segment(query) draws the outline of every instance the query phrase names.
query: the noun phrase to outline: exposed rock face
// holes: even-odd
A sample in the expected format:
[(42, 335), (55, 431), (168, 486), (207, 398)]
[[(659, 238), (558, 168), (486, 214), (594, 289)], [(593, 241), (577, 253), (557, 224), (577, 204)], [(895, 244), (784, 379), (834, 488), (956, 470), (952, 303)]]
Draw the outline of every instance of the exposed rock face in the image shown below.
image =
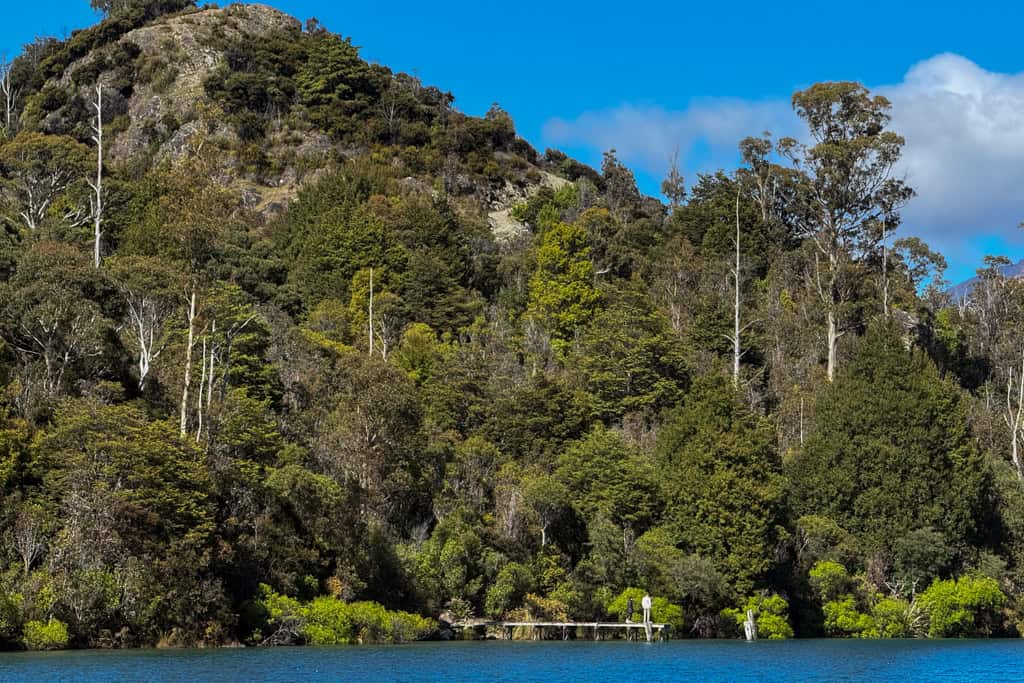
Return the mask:
[[(279, 39), (283, 45), (298, 44), (308, 38), (298, 20), (270, 6), (254, 4), (233, 4), (224, 8), (202, 9), (166, 16), (133, 30), (69, 62), (52, 84), (78, 101), (75, 106), (61, 106), (35, 119), (44, 132), (81, 135), (82, 122), (92, 114), (87, 103), (93, 100), (96, 80), (103, 84), (107, 163), (140, 171), (163, 162), (173, 162), (195, 152), (201, 145), (225, 152), (214, 156), (221, 165), (217, 179), (238, 192), (243, 206), (266, 215), (277, 213), (293, 199), (302, 185), (318, 177), (332, 162), (366, 155), (370, 149), (345, 147), (320, 128), (299, 105), (298, 115), (275, 116), (265, 111), (258, 140), (240, 138), (239, 125), (223, 108), (227, 106), (210, 87), (212, 75), (222, 74), (238, 60), (239, 47)], [(529, 235), (529, 229), (511, 217), (509, 210), (544, 187), (558, 188), (568, 182), (504, 151), (493, 153), (498, 163), (518, 164), (501, 186), (461, 169), (446, 180), (446, 188), (468, 211), (487, 213), (492, 231), (503, 242)], [(436, 196), (441, 188), (426, 187), (424, 181), (412, 179), (401, 184), (406, 191)], [(259, 164), (243, 158), (248, 151), (259, 159)]]
[[(301, 22), (267, 5), (234, 4), (224, 8), (205, 9), (181, 15), (167, 17), (127, 33), (104, 51), (138, 51), (140, 59), (158, 65), (158, 76), (149, 80), (135, 79), (130, 98), (110, 95), (106, 116), (117, 120), (105, 150), (111, 163), (126, 163), (147, 154), (153, 164), (177, 159), (191, 152), (201, 138), (228, 149), (238, 145), (238, 133), (227, 123), (218, 106), (206, 93), (204, 81), (227, 63), (224, 46), (241, 41), (260, 41), (269, 36), (301, 33)], [(332, 142), (319, 131), (270, 130), (263, 146), (269, 158), (290, 159), (273, 178), (245, 179), (232, 168), (225, 168), (225, 178), (239, 187), (249, 207), (272, 212), (288, 202), (303, 179), (294, 162), (302, 160), (304, 167), (315, 167), (332, 151)], [(70, 64), (58, 82), (64, 88), (74, 88), (74, 74), (96, 58), (92, 53)], [(116, 75), (108, 69), (98, 79), (109, 87)], [(92, 97), (91, 87), (79, 86), (78, 93), (89, 101)]]
[(546, 187), (557, 190), (569, 183), (564, 179), (547, 172), (541, 172), (541, 183), (529, 185), (524, 188), (520, 188), (509, 183), (493, 198), (488, 218), (492, 233), (498, 242), (510, 242), (529, 234), (531, 229), (511, 216), (511, 208), (537, 193), (541, 188)]
[[(117, 43), (118, 47), (136, 45), (145, 59), (167, 63), (166, 75), (173, 75), (172, 81), (136, 82), (133, 94), (128, 100), (125, 112), (130, 120), (126, 129), (119, 131), (107, 150), (114, 161), (130, 158), (149, 146), (152, 136), (150, 130), (155, 126), (162, 126), (168, 139), (160, 145), (155, 157), (156, 161), (182, 154), (190, 138), (199, 131), (234, 138), (234, 131), (216, 119), (215, 105), (205, 94), (204, 79), (225, 63), (223, 44), (240, 40), (259, 40), (265, 35), (301, 31), (301, 22), (269, 6), (236, 4), (225, 8), (205, 9), (184, 15), (169, 17), (127, 33)], [(69, 65), (60, 82), (64, 86), (70, 85), (74, 72), (94, 57), (89, 55)], [(101, 81), (109, 82), (111, 73), (101, 75)]]

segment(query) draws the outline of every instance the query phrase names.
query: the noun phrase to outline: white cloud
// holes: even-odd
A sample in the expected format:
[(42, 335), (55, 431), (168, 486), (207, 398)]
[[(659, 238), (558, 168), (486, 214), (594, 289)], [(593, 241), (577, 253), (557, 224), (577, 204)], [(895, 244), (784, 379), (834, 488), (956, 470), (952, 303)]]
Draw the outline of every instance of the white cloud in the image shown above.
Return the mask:
[[(966, 58), (953, 54), (941, 54), (912, 66), (900, 84), (868, 86), (892, 100), (893, 128), (907, 139), (901, 171), (919, 194), (904, 211), (906, 233), (918, 234), (946, 253), (952, 263), (977, 263), (986, 247), (997, 240), (1022, 245), (1017, 226), (1024, 217), (1024, 75), (989, 72)], [(586, 113), (572, 121), (551, 120), (544, 129), (545, 140), (555, 144), (587, 146), (599, 150), (615, 147), (624, 161), (656, 177), (664, 173), (671, 152), (677, 147), (689, 172), (721, 167), (732, 168), (737, 163), (736, 144), (742, 138), (769, 129), (777, 135), (799, 134), (800, 125), (791, 111), (787, 97), (755, 102), (733, 99), (697, 100), (681, 112), (629, 104), (615, 109)]]
[(757, 102), (725, 98), (696, 100), (684, 111), (668, 111), (660, 107), (625, 105), (612, 109), (585, 113), (571, 121), (553, 119), (545, 125), (543, 133), (545, 140), (555, 144), (589, 146), (602, 151), (615, 147), (621, 160), (649, 173), (660, 174), (664, 172), (674, 151), (678, 148), (681, 161), (698, 166), (697, 170), (727, 167), (735, 163), (737, 143), (744, 137), (770, 130), (776, 134), (787, 134), (795, 130), (797, 123), (787, 103), (780, 100)]

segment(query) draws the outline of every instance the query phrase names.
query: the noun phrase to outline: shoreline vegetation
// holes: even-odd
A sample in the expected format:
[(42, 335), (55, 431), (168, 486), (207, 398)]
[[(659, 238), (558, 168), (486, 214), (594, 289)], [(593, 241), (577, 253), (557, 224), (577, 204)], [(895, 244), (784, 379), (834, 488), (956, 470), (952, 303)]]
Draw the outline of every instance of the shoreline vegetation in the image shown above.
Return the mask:
[(892, 173), (904, 141), (890, 126), (891, 103), (855, 82), (825, 82), (793, 94), (793, 109), (807, 129), (800, 140), (765, 135), (740, 140), (741, 167), (685, 179), (674, 161), (658, 198), (646, 197), (612, 149), (594, 169), (556, 150), (535, 151), (498, 104), (480, 118), (457, 111), (452, 94), (363, 59), (351, 40), (263, 5), (196, 6), (191, 0), (92, 0), (105, 19), (64, 39), (40, 37), (0, 68), (0, 650), (407, 642), (454, 635), (448, 625), (475, 620), (622, 623), (647, 594), (674, 638), (739, 638), (749, 610), (763, 639), (823, 636), (850, 638), (1017, 637), (1024, 629), (1024, 285), (1003, 257), (988, 257), (968, 290), (952, 300), (943, 257), (918, 239), (900, 236), (900, 213), (914, 191)]

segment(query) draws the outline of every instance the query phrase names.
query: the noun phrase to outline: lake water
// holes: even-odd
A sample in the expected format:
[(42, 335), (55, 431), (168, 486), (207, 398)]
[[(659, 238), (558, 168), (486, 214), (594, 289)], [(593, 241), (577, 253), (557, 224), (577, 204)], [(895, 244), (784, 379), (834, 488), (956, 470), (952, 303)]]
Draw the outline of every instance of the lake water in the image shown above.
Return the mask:
[(160, 682), (165, 681), (397, 681), (544, 681), (683, 681), (898, 681), (902, 683), (948, 681), (1024, 681), (1024, 640), (954, 641), (876, 641), (796, 640), (783, 642), (673, 641), (662, 643), (614, 642), (479, 642), (435, 643), (382, 647), (296, 648), (232, 650), (184, 650), (104, 651), (0, 654), (0, 681)]

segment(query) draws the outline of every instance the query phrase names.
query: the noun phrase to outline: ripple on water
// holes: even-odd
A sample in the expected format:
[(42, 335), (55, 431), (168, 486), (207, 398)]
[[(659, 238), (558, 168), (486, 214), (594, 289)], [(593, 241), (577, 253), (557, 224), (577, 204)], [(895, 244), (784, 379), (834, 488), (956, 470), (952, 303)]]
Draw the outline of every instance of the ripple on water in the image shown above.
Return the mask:
[(784, 642), (672, 641), (666, 643), (608, 642), (487, 642), (425, 643), (406, 646), (224, 650), (159, 650), (0, 654), (0, 682), (61, 681), (73, 682), (172, 681), (383, 681), (584, 681), (588, 683), (629, 680), (660, 681), (698, 680), (707, 683), (715, 681), (899, 681), (905, 683), (952, 681), (1024, 681), (1024, 670), (1020, 666), (1024, 645), (1022, 640), (902, 641), (793, 640)]

